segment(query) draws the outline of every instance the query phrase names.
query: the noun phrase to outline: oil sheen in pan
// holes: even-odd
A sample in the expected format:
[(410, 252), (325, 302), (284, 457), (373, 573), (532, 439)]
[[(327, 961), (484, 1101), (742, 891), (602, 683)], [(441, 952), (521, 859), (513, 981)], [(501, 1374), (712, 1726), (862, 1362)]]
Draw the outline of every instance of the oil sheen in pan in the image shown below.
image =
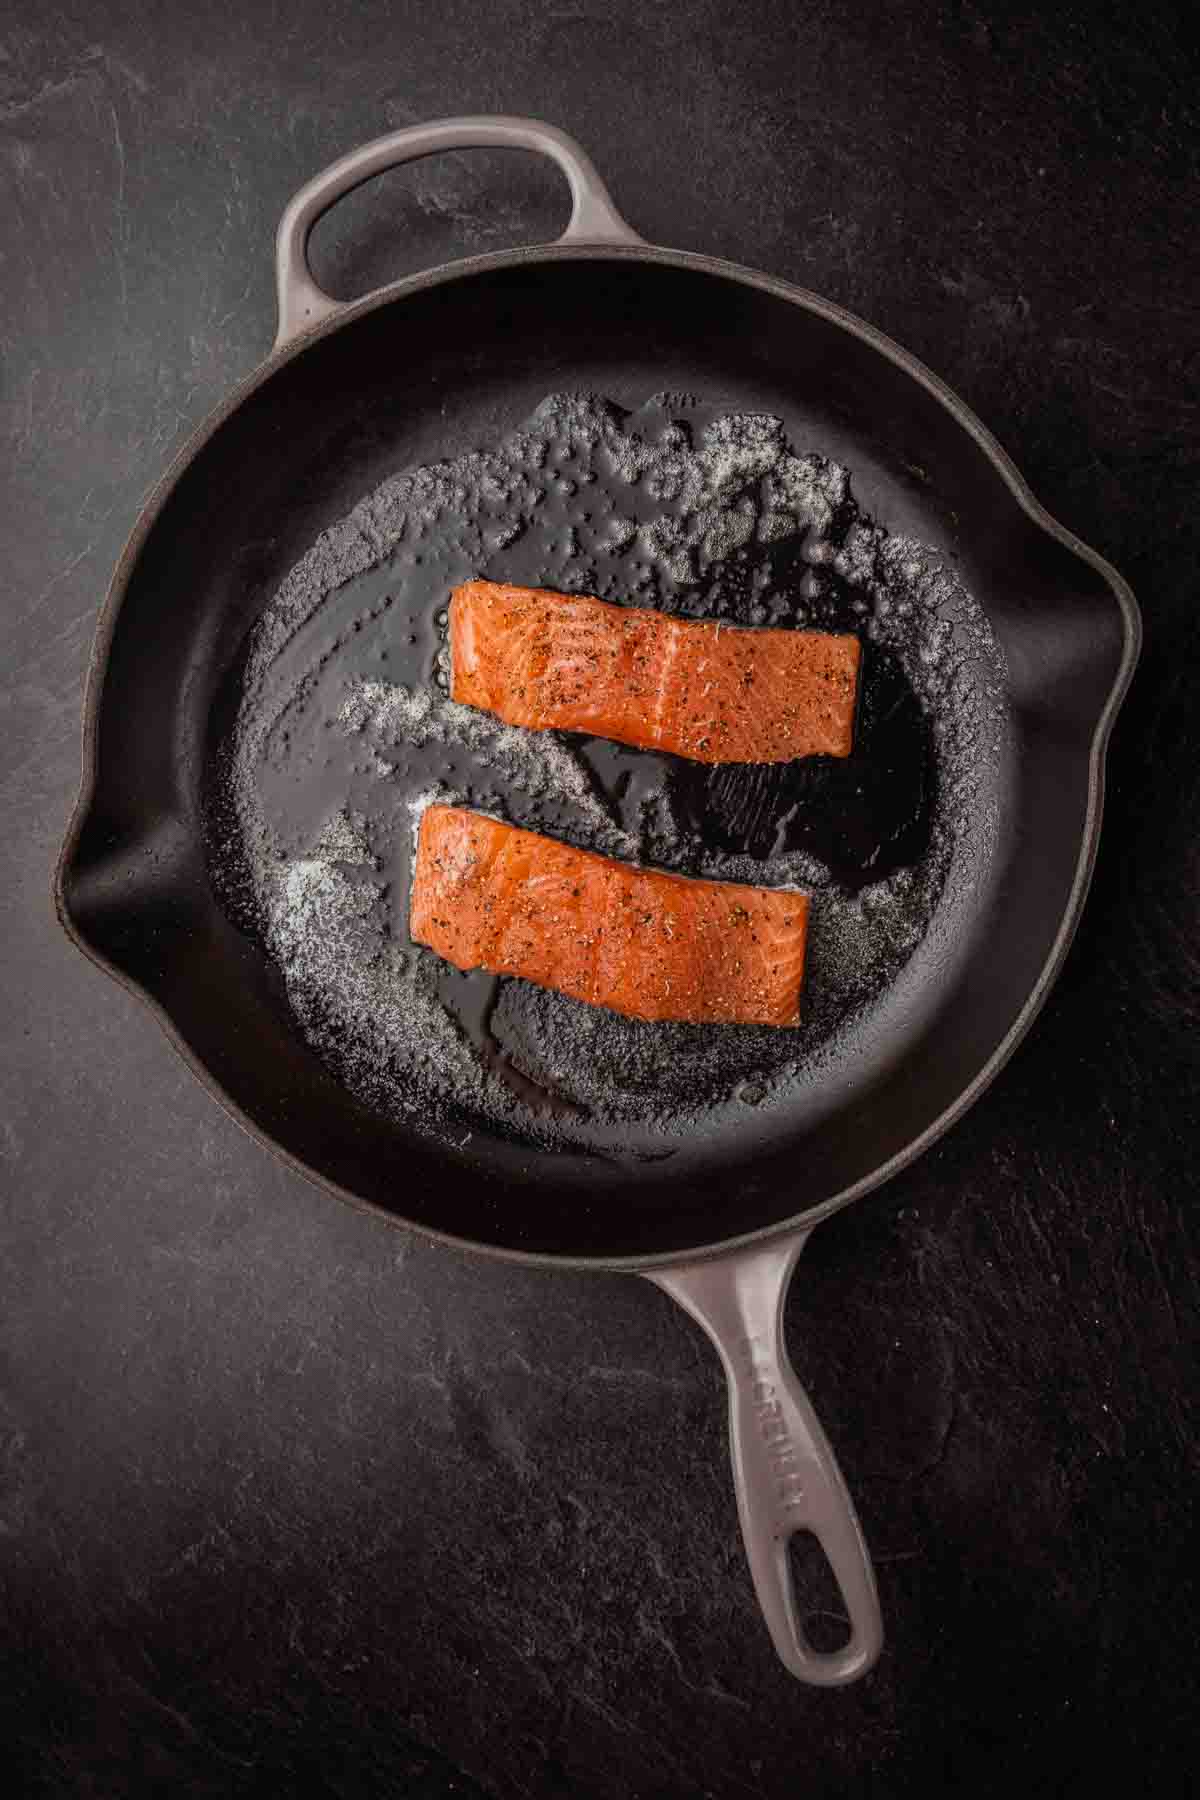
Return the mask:
[[(269, 604), (224, 701), (230, 724), (211, 789), (209, 841), (226, 903), (281, 964), (292, 1006), (311, 1044), (368, 1103), (449, 1131), (465, 1122), (520, 1138), (655, 1153), (714, 1104), (766, 1104), (884, 993), (921, 939), (958, 864), (979, 859), (977, 787), (998, 747), (1001, 726), (998, 652), (979, 606), (932, 552), (889, 536), (857, 509), (845, 468), (791, 448), (780, 421), (660, 395), (633, 415), (592, 396), (554, 396), (497, 448), (395, 478), (324, 535)], [(599, 852), (687, 873), (802, 888), (813, 896), (808, 979), (800, 1028), (705, 1027), (632, 1021), (517, 981), (456, 972), (408, 938), (407, 908), (416, 820), (433, 796), (469, 804)], [(444, 625), (450, 588), (473, 575), (553, 588), (734, 623), (857, 630), (865, 648), (854, 754), (781, 765), (709, 768), (579, 735), (518, 731), (448, 700)]]

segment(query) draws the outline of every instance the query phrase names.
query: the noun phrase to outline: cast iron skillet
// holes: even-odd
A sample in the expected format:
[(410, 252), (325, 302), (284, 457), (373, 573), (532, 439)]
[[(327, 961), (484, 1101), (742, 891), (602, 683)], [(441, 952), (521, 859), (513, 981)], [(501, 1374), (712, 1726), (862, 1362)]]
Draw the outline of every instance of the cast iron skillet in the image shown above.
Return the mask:
[[(1097, 848), (1107, 736), (1137, 658), (1137, 604), (1117, 573), (1042, 510), (983, 425), (930, 372), (870, 326), (810, 293), (718, 259), (648, 246), (623, 222), (580, 146), (552, 127), (513, 118), (464, 118), (398, 132), (345, 157), (307, 185), (285, 211), (277, 242), (280, 331), (271, 356), (198, 431), (149, 498), (117, 569), (98, 627), (85, 708), (83, 784), (55, 877), (59, 917), (79, 948), (148, 1004), (201, 1081), (244, 1126), (302, 1173), (392, 1221), (486, 1253), (551, 1267), (641, 1271), (675, 1297), (713, 1339), (728, 1375), (734, 1472), (751, 1573), (778, 1654), (796, 1677), (823, 1685), (850, 1681), (870, 1668), (883, 1643), (873, 1572), (849, 1495), (783, 1345), (782, 1308), (792, 1267), (813, 1226), (910, 1163), (977, 1099), (1027, 1031), (1061, 965), (1079, 916)], [(224, 916), (213, 893), (201, 840), (201, 791), (214, 697), (264, 599), (317, 535), (388, 474), (496, 441), (552, 390), (592, 389), (633, 406), (664, 387), (784, 415), (795, 444), (824, 450), (850, 466), (859, 502), (886, 524), (942, 549), (986, 608), (1007, 662), (1008, 754), (991, 803), (998, 823), (990, 865), (940, 941), (918, 952), (878, 1025), (863, 1029), (850, 1064), (798, 1094), (790, 1109), (698, 1140), (690, 1157), (615, 1172), (612, 1162), (535, 1150), (477, 1133), (455, 1153), (364, 1109), (322, 1068), (293, 1025), (276, 971)], [(572, 188), (572, 219), (558, 243), (467, 258), (342, 306), (315, 285), (305, 255), (312, 224), (342, 195), (380, 170), (437, 152), (490, 145), (540, 151), (557, 163)], [(819, 1538), (844, 1596), (852, 1634), (842, 1650), (821, 1654), (806, 1640), (791, 1586), (786, 1543), (805, 1527)]]

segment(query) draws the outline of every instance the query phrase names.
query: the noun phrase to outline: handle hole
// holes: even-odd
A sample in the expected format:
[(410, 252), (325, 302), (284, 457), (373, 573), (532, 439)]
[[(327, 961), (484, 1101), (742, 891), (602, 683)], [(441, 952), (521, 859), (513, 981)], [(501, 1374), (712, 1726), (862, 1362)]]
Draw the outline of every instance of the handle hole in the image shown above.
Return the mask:
[(805, 1636), (813, 1649), (822, 1654), (834, 1653), (844, 1648), (851, 1639), (852, 1629), (833, 1570), (817, 1537), (808, 1529), (799, 1529), (788, 1540), (787, 1553), (797, 1615)]
[(349, 300), (409, 275), (460, 257), (555, 239), (565, 230), (570, 216), (570, 194), (561, 173), (540, 154), (504, 149), (447, 152), (380, 173), (341, 199), (317, 222), (309, 242), (309, 260), (316, 283), (337, 300)]

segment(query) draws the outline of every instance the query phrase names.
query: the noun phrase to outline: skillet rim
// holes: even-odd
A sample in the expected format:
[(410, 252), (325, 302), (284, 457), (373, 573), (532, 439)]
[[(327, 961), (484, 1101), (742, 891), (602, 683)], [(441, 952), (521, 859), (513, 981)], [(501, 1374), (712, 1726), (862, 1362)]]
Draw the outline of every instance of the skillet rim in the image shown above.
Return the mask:
[[(961, 398), (926, 365), (867, 320), (805, 288), (722, 258), (656, 246), (561, 242), (499, 251), (441, 264), (373, 291), (296, 336), (243, 378), (192, 432), (144, 500), (113, 573), (96, 624), (85, 678), (80, 785), (54, 869), (52, 895), (58, 921), (78, 950), (148, 1009), (175, 1050), (219, 1106), (261, 1146), (316, 1186), (390, 1225), (444, 1245), (516, 1264), (555, 1269), (645, 1273), (722, 1256), (812, 1227), (879, 1187), (919, 1158), (963, 1116), (998, 1076), (1032, 1026), (1060, 973), (1079, 923), (1094, 869), (1103, 809), (1108, 742), (1141, 652), (1142, 618), (1133, 591), (1113, 566), (1042, 507), (1002, 445)], [(1102, 576), (1124, 627), (1121, 659), (1089, 743), (1087, 802), (1072, 885), (1046, 959), (1008, 1031), (958, 1097), (899, 1151), (856, 1182), (816, 1205), (759, 1229), (702, 1245), (644, 1256), (585, 1256), (521, 1250), (440, 1231), (387, 1210), (320, 1173), (255, 1122), (235, 1101), (193, 1050), (166, 1007), (135, 979), (93, 946), (72, 918), (65, 883), (96, 793), (100, 705), (110, 650), (126, 591), (144, 545), (173, 491), (194, 459), (251, 394), (314, 344), (370, 313), (447, 282), (541, 262), (607, 261), (668, 266), (729, 280), (808, 310), (872, 348), (927, 391), (985, 454), (1030, 522)]]

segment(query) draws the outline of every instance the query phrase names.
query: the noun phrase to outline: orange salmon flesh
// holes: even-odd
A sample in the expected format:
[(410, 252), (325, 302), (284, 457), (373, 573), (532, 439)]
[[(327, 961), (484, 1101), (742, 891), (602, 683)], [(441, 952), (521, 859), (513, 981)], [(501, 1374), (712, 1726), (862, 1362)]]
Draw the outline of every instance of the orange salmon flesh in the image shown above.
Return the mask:
[(521, 727), (585, 732), (637, 747), (668, 752), (703, 763), (782, 762), (818, 753), (844, 757), (851, 751), (861, 647), (856, 636), (804, 630), (737, 627), (691, 620), (550, 591), (473, 580), (453, 590), (450, 608), (451, 697)]
[(704, 1023), (758, 1023), (792, 1027), (798, 1023), (809, 905), (807, 896), (791, 891), (685, 877), (629, 865), (507, 824), (464, 808), (431, 803), (422, 816), (411, 900), (410, 935), (459, 968), (512, 975), (633, 1018)]

